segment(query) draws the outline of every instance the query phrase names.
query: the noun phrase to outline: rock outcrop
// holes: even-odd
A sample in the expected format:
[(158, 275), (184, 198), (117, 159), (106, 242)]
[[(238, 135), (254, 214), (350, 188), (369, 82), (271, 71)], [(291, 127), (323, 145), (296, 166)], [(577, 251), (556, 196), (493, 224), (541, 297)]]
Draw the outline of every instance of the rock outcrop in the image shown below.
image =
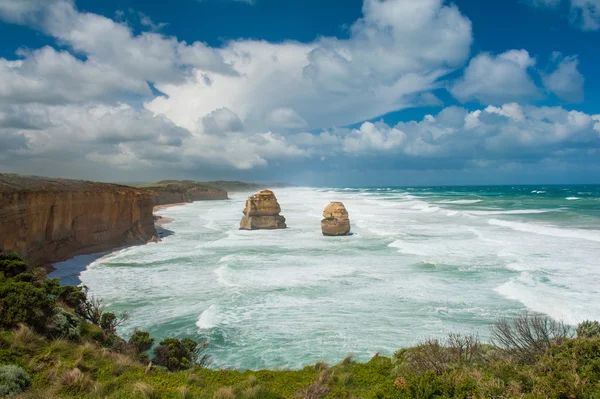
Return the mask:
[(190, 181), (162, 181), (155, 184), (140, 186), (139, 189), (151, 193), (153, 200), (154, 206), (163, 205), (167, 205), (181, 203), (188, 203), (198, 201), (223, 200), (229, 199), (227, 191), (217, 187), (213, 187), (202, 183)]
[(251, 196), (247, 199), (245, 208), (243, 212), (244, 216), (241, 221), (240, 226), (240, 230), (278, 229), (286, 229), (285, 218), (280, 215), (281, 209), (276, 197), (272, 191), (268, 190), (264, 190), (257, 194)]
[(100, 252), (127, 245), (143, 244), (157, 235), (153, 217), (153, 199), (151, 194), (127, 186), (62, 179), (56, 179), (8, 174), (0, 174), (0, 250), (19, 253), (34, 267), (65, 260), (78, 255)]
[(321, 222), (322, 232), (324, 236), (343, 236), (349, 234), (351, 227), (348, 213), (343, 203), (339, 202), (331, 202), (325, 209), (323, 213), (324, 218)]

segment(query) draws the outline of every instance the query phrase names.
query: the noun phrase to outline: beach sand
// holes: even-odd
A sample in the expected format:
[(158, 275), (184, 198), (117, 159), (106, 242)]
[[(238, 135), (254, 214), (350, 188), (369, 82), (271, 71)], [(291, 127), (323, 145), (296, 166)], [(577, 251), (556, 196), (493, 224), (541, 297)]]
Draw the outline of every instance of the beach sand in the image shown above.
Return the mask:
[(157, 229), (162, 229), (166, 225), (172, 222), (173, 220), (172, 218), (156, 215), (156, 212), (160, 210), (165, 209), (176, 206), (186, 205), (188, 203), (175, 203), (177, 204), (172, 204), (155, 206), (153, 209), (154, 216)]

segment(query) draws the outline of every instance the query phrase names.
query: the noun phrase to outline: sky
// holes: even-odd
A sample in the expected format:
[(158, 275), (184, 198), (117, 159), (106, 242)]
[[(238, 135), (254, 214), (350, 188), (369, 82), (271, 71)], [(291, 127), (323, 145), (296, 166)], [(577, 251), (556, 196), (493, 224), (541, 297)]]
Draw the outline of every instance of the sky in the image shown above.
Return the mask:
[(0, 0), (0, 172), (123, 182), (155, 181), (165, 179), (279, 181), (303, 185), (342, 187), (353, 186), (470, 185), (497, 184), (600, 184), (600, 0), (300, 0), (176, 0), (169, 2), (129, 0)]

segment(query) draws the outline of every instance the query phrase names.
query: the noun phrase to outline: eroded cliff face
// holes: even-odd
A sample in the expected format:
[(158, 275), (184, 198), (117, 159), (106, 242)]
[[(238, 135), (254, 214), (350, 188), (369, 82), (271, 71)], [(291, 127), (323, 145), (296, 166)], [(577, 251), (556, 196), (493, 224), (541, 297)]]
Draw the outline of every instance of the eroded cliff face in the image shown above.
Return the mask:
[(24, 185), (15, 180), (15, 175), (0, 175), (0, 250), (16, 252), (25, 257), (32, 266), (41, 266), (45, 264), (62, 261), (78, 255), (103, 251), (127, 245), (141, 244), (146, 242), (156, 235), (153, 217), (153, 197), (148, 193), (117, 185), (66, 180), (22, 177), (28, 179)]
[(324, 210), (323, 215), (324, 219), (321, 221), (322, 233), (326, 236), (343, 236), (350, 233), (350, 222), (348, 213), (343, 203), (339, 202), (331, 202)]
[(227, 191), (218, 188), (205, 186), (199, 183), (174, 183), (164, 185), (144, 187), (142, 190), (150, 192), (153, 198), (154, 205), (165, 205), (181, 203), (187, 203), (197, 201), (224, 200), (228, 199), (228, 195)]
[(276, 197), (272, 191), (268, 190), (264, 190), (259, 193), (253, 195), (248, 198), (246, 202), (246, 206), (243, 212), (244, 216), (240, 223), (240, 230), (280, 229), (287, 229), (285, 217), (280, 215), (281, 209)]

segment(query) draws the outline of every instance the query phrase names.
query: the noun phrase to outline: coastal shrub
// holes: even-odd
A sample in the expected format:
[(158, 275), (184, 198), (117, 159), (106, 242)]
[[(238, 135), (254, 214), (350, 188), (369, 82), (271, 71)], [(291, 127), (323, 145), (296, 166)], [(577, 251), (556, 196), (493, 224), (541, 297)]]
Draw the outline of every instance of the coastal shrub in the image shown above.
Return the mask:
[(54, 312), (54, 300), (47, 295), (44, 289), (27, 282), (19, 282), (12, 279), (0, 281), (0, 327), (6, 329), (12, 329), (21, 324), (26, 324), (32, 327), (38, 331), (43, 331), (47, 323), (48, 319), (52, 317)]
[(93, 324), (100, 325), (101, 319), (104, 312), (107, 306), (105, 302), (101, 298), (89, 297), (87, 294), (87, 287), (83, 286), (82, 291), (86, 295), (86, 299), (84, 301), (80, 302), (76, 309), (77, 314), (81, 317)]
[(14, 365), (5, 365), (0, 367), (0, 397), (11, 397), (23, 392), (31, 385), (31, 380), (29, 376), (21, 367)]
[(429, 339), (417, 346), (410, 348), (400, 350), (395, 353), (392, 360), (395, 365), (394, 374), (409, 373), (422, 375), (428, 372), (435, 372), (438, 376), (442, 374), (452, 367), (467, 366), (482, 362), (483, 358), (482, 346), (480, 343), (478, 335), (474, 334), (469, 335), (455, 334), (449, 334), (445, 340), (435, 339)]
[(18, 255), (13, 253), (8, 253), (6, 254), (0, 253), (0, 272), (7, 278), (12, 278), (20, 274), (27, 272), (28, 266), (24, 259)]
[(63, 304), (73, 309), (77, 309), (81, 307), (83, 303), (87, 300), (87, 296), (82, 287), (76, 286), (70, 286), (61, 286), (58, 291), (57, 296), (58, 300)]
[(197, 364), (203, 367), (207, 362), (207, 358), (205, 354), (196, 359), (197, 353), (196, 353), (199, 346), (198, 343), (191, 339), (185, 338), (180, 340), (175, 338), (167, 338), (160, 342), (158, 346), (154, 350), (154, 361), (156, 365), (166, 367), (168, 370), (173, 371), (184, 370), (190, 368), (193, 364)]
[(155, 340), (151, 338), (149, 332), (138, 330), (136, 329), (129, 339), (128, 343), (135, 348), (137, 354), (141, 354), (151, 349), (152, 345), (153, 345)]
[(123, 313), (120, 317), (115, 314), (111, 312), (105, 312), (101, 314), (100, 322), (100, 326), (107, 334), (111, 335), (115, 335), (117, 327), (118, 327), (124, 323), (129, 319), (129, 313)]
[(559, 344), (567, 338), (572, 337), (572, 333), (571, 328), (562, 322), (553, 320), (546, 316), (525, 314), (512, 319), (502, 318), (493, 325), (491, 330), (492, 336), (492, 342), (510, 356), (520, 362), (533, 364), (537, 358), (542, 355), (554, 344)]
[(583, 322), (578, 325), (576, 330), (578, 338), (595, 338), (600, 337), (600, 323), (597, 321), (590, 321), (588, 320)]
[(58, 337), (76, 341), (81, 338), (80, 329), (81, 324), (76, 315), (72, 314), (61, 308), (56, 308), (54, 316), (47, 321), (46, 329), (47, 335), (53, 337)]

